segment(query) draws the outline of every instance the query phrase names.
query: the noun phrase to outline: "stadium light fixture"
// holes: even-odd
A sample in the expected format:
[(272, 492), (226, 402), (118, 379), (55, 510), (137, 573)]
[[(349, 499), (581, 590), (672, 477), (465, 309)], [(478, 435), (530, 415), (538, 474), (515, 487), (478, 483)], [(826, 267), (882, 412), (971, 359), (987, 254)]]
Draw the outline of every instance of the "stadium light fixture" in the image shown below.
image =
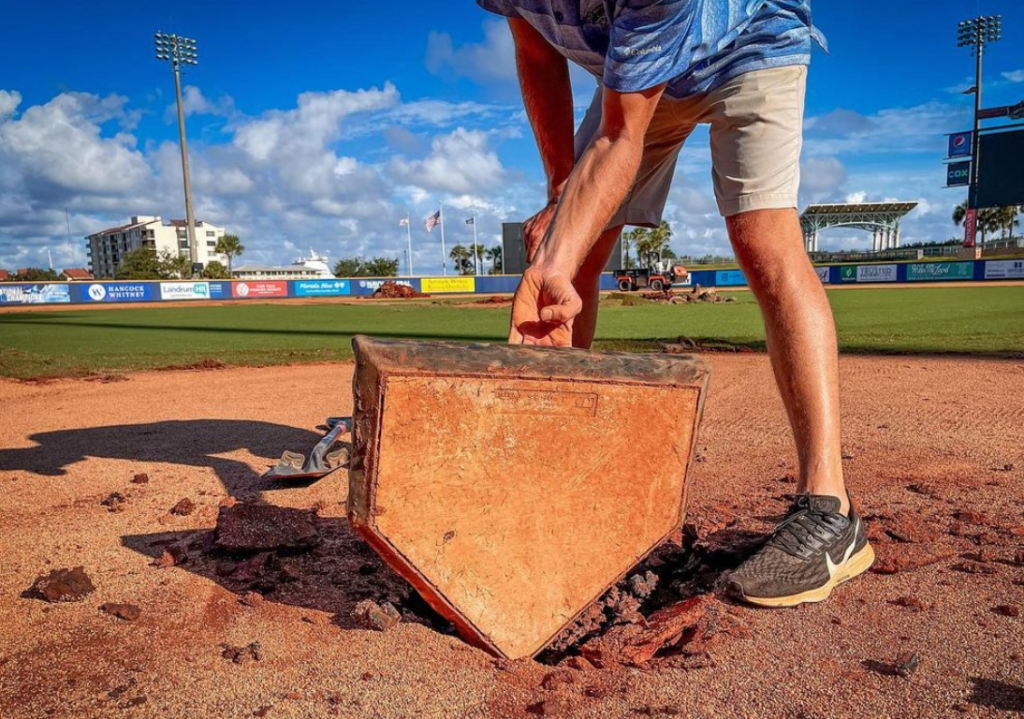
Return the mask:
[[(959, 22), (957, 28), (957, 46), (971, 48), (975, 55), (976, 74), (974, 89), (974, 118), (971, 149), (971, 164), (968, 191), (968, 210), (972, 218), (977, 214), (977, 185), (979, 173), (979, 137), (982, 96), (982, 57), (986, 46), (1001, 39), (1001, 15), (991, 15), (989, 16), (979, 16)], [(973, 246), (974, 237), (965, 237), (965, 245)]]
[(175, 86), (180, 145), (185, 201), (187, 231), (190, 259), (194, 269), (198, 261), (198, 249), (191, 191), (191, 186), (183, 104), (180, 74), (181, 65), (198, 66), (197, 44), (195, 40), (173, 34), (169, 34), (157, 31), (154, 36), (156, 59), (171, 62)]

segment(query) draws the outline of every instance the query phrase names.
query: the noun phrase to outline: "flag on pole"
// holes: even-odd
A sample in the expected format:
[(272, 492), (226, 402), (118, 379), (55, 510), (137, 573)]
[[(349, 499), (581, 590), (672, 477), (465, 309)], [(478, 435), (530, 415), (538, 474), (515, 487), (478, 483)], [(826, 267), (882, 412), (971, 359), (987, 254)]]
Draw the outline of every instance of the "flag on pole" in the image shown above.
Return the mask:
[(475, 217), (470, 217), (465, 220), (465, 223), (471, 225), (475, 225)]
[(424, 219), (424, 226), (429, 233), (433, 228), (441, 223), (441, 215), (440, 210), (436, 212)]
[(407, 217), (401, 219), (399, 224), (401, 225), (399, 226), (408, 226), (409, 224), (409, 218)]

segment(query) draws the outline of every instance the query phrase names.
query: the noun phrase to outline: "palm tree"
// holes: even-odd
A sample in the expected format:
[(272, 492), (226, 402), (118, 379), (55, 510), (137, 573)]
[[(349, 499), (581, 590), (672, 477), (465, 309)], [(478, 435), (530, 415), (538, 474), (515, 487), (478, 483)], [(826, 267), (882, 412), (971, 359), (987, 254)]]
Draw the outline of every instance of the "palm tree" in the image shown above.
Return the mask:
[(639, 257), (639, 245), (649, 231), (645, 228), (637, 227), (622, 234), (623, 248), (624, 252), (623, 269), (631, 269), (635, 266), (630, 253), (631, 245), (637, 248)]
[(503, 249), (501, 245), (497, 245), (490, 248), (485, 251), (486, 257), (492, 262), (491, 274), (497, 274), (503, 271)]
[(454, 269), (461, 275), (473, 274), (472, 255), (469, 249), (461, 244), (457, 244), (450, 251), (449, 256), (453, 263)]
[(232, 269), (232, 262), (234, 257), (242, 255), (245, 249), (238, 236), (226, 234), (218, 238), (213, 252), (226, 256), (228, 273), (231, 277)]
[(652, 268), (661, 260), (663, 251), (668, 247), (672, 233), (670, 226), (666, 221), (662, 221), (659, 227), (644, 231), (639, 240), (636, 241), (637, 253), (642, 267)]

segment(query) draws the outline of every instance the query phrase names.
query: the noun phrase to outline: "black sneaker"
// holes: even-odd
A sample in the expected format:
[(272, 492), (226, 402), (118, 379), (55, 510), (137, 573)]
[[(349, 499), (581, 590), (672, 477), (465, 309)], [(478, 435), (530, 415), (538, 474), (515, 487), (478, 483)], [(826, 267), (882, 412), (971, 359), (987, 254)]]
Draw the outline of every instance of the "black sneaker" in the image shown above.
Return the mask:
[(849, 517), (840, 514), (840, 498), (824, 495), (798, 494), (788, 515), (776, 528), (765, 546), (745, 562), (732, 574), (728, 587), (731, 594), (742, 601), (769, 607), (786, 607), (825, 600), (837, 585), (857, 576), (867, 570), (874, 561), (874, 553), (867, 540), (863, 522), (851, 505)]

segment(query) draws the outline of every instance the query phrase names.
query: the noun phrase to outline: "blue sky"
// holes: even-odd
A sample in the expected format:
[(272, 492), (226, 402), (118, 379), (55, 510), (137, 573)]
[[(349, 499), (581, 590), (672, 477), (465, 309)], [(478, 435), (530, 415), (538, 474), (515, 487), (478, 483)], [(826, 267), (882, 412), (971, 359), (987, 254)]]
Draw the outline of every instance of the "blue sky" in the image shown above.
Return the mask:
[[(543, 174), (518, 95), (506, 26), (469, 2), (328, 3), (211, 0), (165, 4), (99, 0), (95, 2), (6, 3), (0, 39), (0, 268), (44, 264), (48, 247), (58, 267), (84, 264), (84, 234), (126, 221), (131, 214), (183, 215), (170, 69), (153, 58), (152, 34), (156, 29), (197, 38), (201, 63), (184, 77), (197, 215), (240, 234), (249, 249), (242, 261), (287, 262), (310, 246), (335, 258), (355, 254), (400, 256), (405, 241), (397, 220), (411, 213), (417, 270), (434, 272), (440, 268), (439, 235), (425, 233), (419, 220), (444, 202), (449, 245), (472, 237), (464, 218), (476, 214), (482, 241), (496, 243), (502, 221), (523, 220), (543, 202)], [(955, 232), (948, 215), (963, 193), (943, 188), (944, 133), (966, 128), (972, 98), (960, 94), (974, 72), (970, 55), (955, 46), (956, 22), (977, 13), (1002, 13), (1005, 38), (986, 54), (985, 105), (1006, 104), (1024, 99), (1024, 10), (1019, 2), (871, 1), (855, 3), (816, 2), (813, 18), (829, 39), (830, 54), (815, 51), (809, 81), (801, 202), (906, 199), (922, 203), (904, 225), (904, 241), (947, 238)], [(674, 249), (680, 253), (729, 252), (722, 221), (713, 205), (706, 131), (696, 132), (681, 157), (666, 215), (675, 230)], [(822, 234), (824, 247), (865, 246), (857, 234)], [(589, 77), (575, 73), (579, 116), (592, 87)], [(71, 215), (72, 242), (66, 241), (65, 207)]]

